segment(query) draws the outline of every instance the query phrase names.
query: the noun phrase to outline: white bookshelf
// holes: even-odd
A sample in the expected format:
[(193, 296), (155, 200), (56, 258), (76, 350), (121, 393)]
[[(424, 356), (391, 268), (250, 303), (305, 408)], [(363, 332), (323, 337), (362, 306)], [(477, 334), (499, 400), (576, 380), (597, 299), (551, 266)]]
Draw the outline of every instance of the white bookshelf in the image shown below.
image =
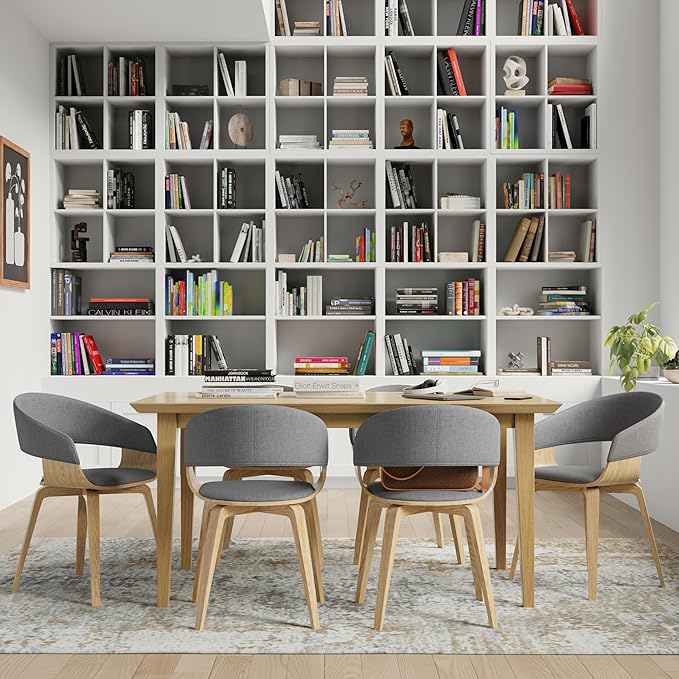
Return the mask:
[[(139, 320), (51, 316), (52, 331), (92, 331), (104, 355), (154, 357), (157, 375), (150, 378), (102, 377), (102, 385), (117, 379), (116, 390), (130, 385), (130, 397), (198, 381), (165, 377), (165, 337), (174, 333), (214, 333), (220, 337), (230, 365), (274, 368), (284, 381), (292, 374), (292, 359), (299, 354), (342, 354), (353, 362), (366, 330), (373, 329), (378, 336), (365, 384), (381, 382), (392, 375), (383, 340), (385, 332), (407, 336), (417, 358), (423, 348), (481, 348), (483, 372), (494, 378), (510, 350), (525, 352), (527, 365), (535, 364), (536, 336), (551, 335), (554, 359), (591, 359), (598, 375), (603, 371), (601, 270), (607, 226), (600, 217), (597, 150), (552, 150), (548, 103), (563, 103), (575, 136), (585, 107), (598, 99), (597, 20), (600, 0), (575, 0), (588, 35), (576, 38), (515, 36), (518, 0), (488, 0), (485, 37), (455, 37), (463, 0), (408, 0), (416, 37), (385, 37), (382, 1), (343, 0), (350, 37), (272, 37), (269, 44), (53, 44), (50, 119), (59, 104), (82, 108), (103, 144), (103, 150), (52, 151), (50, 267), (75, 269), (83, 277), (83, 304), (91, 293), (154, 297), (156, 315)], [(486, 263), (450, 264), (387, 263), (387, 233), (405, 218), (428, 221), (435, 251), (468, 250), (474, 218), (486, 222)], [(234, 317), (178, 317), (165, 315), (165, 276), (191, 269), (199, 273), (213, 268), (234, 286)], [(323, 275), (324, 304), (330, 296), (374, 296), (374, 316), (276, 318), (274, 302), (275, 279), (283, 269), (292, 285), (303, 284), (307, 274)], [(441, 313), (445, 312), (445, 283), (469, 277), (481, 279), (482, 309), (479, 317), (408, 317), (393, 315), (394, 289), (403, 285), (439, 287)], [(502, 181), (516, 181), (523, 172), (544, 172), (546, 177), (558, 170), (572, 173), (573, 210), (504, 210), (501, 191)], [(510, 318), (499, 316), (499, 308), (516, 303), (535, 307), (542, 284), (587, 284), (595, 313), (592, 317)], [(106, 205), (106, 169), (119, 167), (135, 172), (137, 201), (135, 210), (65, 211), (60, 200), (67, 188), (98, 188)], [(298, 253), (305, 241), (324, 235), (328, 254), (353, 254), (353, 241), (364, 225), (376, 231), (377, 263), (277, 263), (278, 253)], [(541, 262), (509, 265), (499, 261), (519, 219), (527, 214), (545, 215), (545, 233)], [(145, 97), (111, 97), (105, 91), (109, 57), (144, 55), (151, 94)], [(417, 210), (393, 210), (386, 192), (385, 161), (412, 165), (420, 206)], [(210, 150), (164, 150), (165, 111), (177, 111), (190, 125), (193, 144), (197, 148), (205, 119), (214, 120), (213, 144)], [(265, 222), (265, 263), (232, 265), (228, 260), (241, 222)], [(55, 97), (58, 55), (72, 50), (79, 53), (90, 95), (83, 97)], [(597, 216), (597, 262), (554, 265), (546, 260), (549, 249), (578, 249), (581, 221)], [(286, 211), (278, 206), (274, 176), (275, 169), (303, 172), (312, 209)], [(436, 52), (451, 46), (457, 50), (470, 97), (441, 96), (438, 84)], [(494, 110), (502, 104), (521, 109), (521, 151), (494, 150)], [(136, 152), (126, 149), (127, 110), (144, 107), (154, 112), (154, 149)], [(435, 117), (438, 106), (457, 113), (468, 151), (435, 150)], [(505, 57), (516, 54), (526, 58), (531, 79), (526, 98), (505, 98), (501, 72)], [(234, 58), (248, 60), (248, 97), (226, 97), (216, 57), (222, 50), (232, 70)], [(548, 97), (547, 81), (556, 75), (587, 76), (595, 83), (593, 97)], [(187, 175), (193, 210), (165, 210), (163, 178), (168, 171)], [(370, 128), (374, 150), (328, 149), (332, 128)], [(156, 260), (153, 265), (107, 264), (108, 254), (119, 244), (154, 245)], [(200, 253), (203, 264), (166, 264), (165, 225), (172, 223), (179, 229), (189, 254)], [(392, 48), (414, 96), (398, 97), (385, 94), (384, 53)], [(234, 149), (225, 130), (230, 115), (247, 112), (256, 127), (250, 148)], [(370, 81), (368, 97), (332, 97), (332, 83), (335, 75), (366, 75)], [(368, 201), (368, 209), (336, 209), (332, 183), (345, 185), (354, 177), (364, 182), (356, 198)], [(237, 210), (220, 209), (217, 192), (218, 172), (227, 165), (237, 173)], [(322, 82), (322, 96), (294, 97), (278, 96), (278, 80), (291, 77)], [(88, 222), (88, 263), (70, 264), (69, 230), (76, 221)], [(440, 193), (458, 191), (481, 196), (481, 210), (438, 210)], [(278, 150), (278, 134), (318, 134), (322, 150)], [(287, 0), (290, 20), (318, 18), (323, 24), (323, 0)], [(393, 149), (400, 141), (398, 121), (411, 117), (419, 150)], [(171, 93), (173, 84), (208, 85), (208, 96), (176, 96)], [(54, 377), (50, 385), (80, 384), (97, 379)], [(278, 25), (271, 0), (271, 27)], [(599, 106), (600, 128), (606, 116)]]

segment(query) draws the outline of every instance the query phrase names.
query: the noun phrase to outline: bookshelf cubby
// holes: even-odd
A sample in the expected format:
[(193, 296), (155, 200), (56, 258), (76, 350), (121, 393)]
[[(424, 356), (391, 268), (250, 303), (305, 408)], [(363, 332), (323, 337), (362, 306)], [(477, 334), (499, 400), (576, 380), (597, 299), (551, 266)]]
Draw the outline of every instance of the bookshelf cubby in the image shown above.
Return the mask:
[[(283, 377), (292, 375), (295, 355), (347, 355), (352, 363), (368, 329), (378, 336), (366, 373), (377, 384), (392, 375), (383, 340), (386, 333), (406, 336), (419, 362), (422, 349), (482, 349), (481, 370), (491, 378), (505, 365), (508, 351), (523, 351), (529, 366), (535, 363), (536, 336), (550, 335), (554, 358), (591, 360), (597, 375), (604, 370), (601, 318), (607, 225), (601, 222), (598, 150), (581, 147), (580, 120), (589, 104), (598, 103), (598, 0), (574, 0), (587, 35), (568, 37), (528, 37), (517, 35), (518, 0), (487, 0), (486, 36), (455, 36), (464, 0), (407, 1), (416, 36), (385, 36), (383, 2), (343, 0), (349, 37), (325, 36), (324, 0), (286, 0), (290, 21), (320, 20), (321, 36), (273, 36), (269, 44), (160, 44), (53, 45), (50, 120), (59, 105), (83, 111), (101, 144), (101, 150), (52, 150), (50, 266), (75, 270), (82, 278), (84, 305), (89, 296), (148, 296), (156, 302), (155, 316), (139, 318), (51, 317), (51, 332), (90, 332), (106, 356), (154, 357), (157, 376), (139, 380), (185, 380), (165, 376), (165, 338), (170, 334), (216, 334), (232, 367), (272, 367)], [(198, 275), (216, 268), (219, 279), (234, 285), (234, 315), (227, 317), (165, 317), (165, 275), (183, 276), (188, 268)], [(305, 285), (307, 275), (323, 275), (323, 306), (333, 297), (374, 296), (374, 316), (276, 317), (274, 290), (278, 272), (286, 271), (289, 287)], [(504, 209), (503, 183), (519, 181), (523, 173), (543, 173), (547, 179), (557, 172), (571, 176), (571, 208)], [(587, 285), (594, 315), (574, 317), (504, 317), (499, 309), (516, 303), (536, 308), (542, 285)], [(404, 223), (428, 225), (433, 262), (390, 262), (390, 228)], [(147, 97), (108, 96), (108, 62), (123, 57), (145, 59)], [(544, 217), (543, 241), (536, 262), (506, 263), (502, 260), (519, 221), (526, 216)], [(450, 317), (445, 315), (445, 285), (468, 277), (481, 280), (481, 316)], [(437, 287), (440, 313), (435, 316), (399, 316), (394, 312), (396, 287)], [(387, 160), (397, 169), (409, 165), (417, 195), (417, 208), (394, 208), (384, 172)], [(264, 226), (265, 262), (229, 262), (243, 222)], [(437, 51), (456, 50), (469, 97), (445, 96), (439, 87)], [(107, 171), (117, 169), (135, 174), (135, 209), (106, 208)], [(61, 96), (57, 90), (59, 57), (76, 52), (86, 84), (87, 96)], [(495, 116), (500, 106), (520, 111), (520, 149), (499, 151), (495, 146)], [(289, 210), (280, 205), (274, 171), (290, 176), (302, 173), (310, 208)], [(515, 54), (526, 59), (530, 80), (525, 97), (506, 97), (502, 71), (506, 58)], [(129, 150), (129, 110), (146, 109), (153, 114), (153, 149)], [(437, 150), (436, 114), (439, 107), (458, 117), (465, 149)], [(191, 201), (191, 210), (165, 210), (164, 177), (171, 172), (185, 176)], [(167, 111), (177, 112), (189, 125), (193, 151), (165, 149)], [(375, 233), (377, 262), (332, 263), (326, 255), (355, 254), (355, 241), (365, 227)], [(247, 61), (247, 97), (227, 96), (217, 59), (221, 51), (234, 80), (234, 60)], [(590, 78), (594, 87), (592, 96), (549, 96), (548, 81), (555, 77)], [(553, 148), (549, 104), (562, 104), (575, 149)], [(72, 188), (98, 189), (103, 207), (95, 210), (64, 210), (62, 197)], [(169, 224), (177, 227), (189, 256), (199, 253), (202, 263), (169, 263), (164, 232)], [(229, 138), (227, 124), (235, 113), (245, 113), (253, 123), (254, 138), (247, 148), (237, 148)], [(367, 128), (374, 148), (330, 148), (332, 131)], [(70, 263), (70, 229), (79, 221), (88, 222), (88, 263)], [(410, 90), (410, 96), (391, 96), (385, 75), (384, 58), (392, 50)], [(108, 263), (116, 247), (154, 247), (154, 263)], [(279, 82), (291, 78), (321, 83), (321, 96), (281, 96)], [(367, 96), (332, 96), (336, 77), (367, 77)], [(236, 207), (228, 210), (220, 205), (220, 173), (225, 167), (236, 171)], [(580, 262), (582, 223), (597, 220), (595, 262)], [(470, 210), (440, 209), (443, 192), (479, 196), (482, 206)], [(280, 135), (316, 135), (320, 149), (279, 149)], [(485, 262), (471, 262), (474, 221), (486, 224)], [(308, 240), (326, 242), (323, 262), (299, 263), (299, 253)], [(399, 122), (405, 118), (413, 120), (416, 149), (402, 149)], [(349, 188), (355, 178), (363, 186), (339, 209), (334, 185)], [(549, 262), (549, 251), (574, 250), (579, 254), (576, 263)], [(197, 149), (207, 119), (215, 121), (210, 149)], [(469, 253), (469, 262), (441, 263), (441, 252)], [(177, 94), (176, 85), (203, 86), (205, 94)], [(295, 254), (295, 264), (277, 261), (281, 254)], [(273, 0), (270, 4), (271, 26), (278, 27)]]

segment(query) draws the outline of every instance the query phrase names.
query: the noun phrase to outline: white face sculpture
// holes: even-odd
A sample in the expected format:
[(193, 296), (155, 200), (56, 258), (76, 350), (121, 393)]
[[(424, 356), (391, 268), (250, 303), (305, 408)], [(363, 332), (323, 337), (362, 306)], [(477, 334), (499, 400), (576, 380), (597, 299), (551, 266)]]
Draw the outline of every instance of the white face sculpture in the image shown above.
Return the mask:
[(521, 90), (527, 85), (530, 80), (527, 76), (527, 65), (523, 58), (516, 56), (509, 56), (506, 61), (503, 70), (505, 83), (508, 89), (513, 90)]

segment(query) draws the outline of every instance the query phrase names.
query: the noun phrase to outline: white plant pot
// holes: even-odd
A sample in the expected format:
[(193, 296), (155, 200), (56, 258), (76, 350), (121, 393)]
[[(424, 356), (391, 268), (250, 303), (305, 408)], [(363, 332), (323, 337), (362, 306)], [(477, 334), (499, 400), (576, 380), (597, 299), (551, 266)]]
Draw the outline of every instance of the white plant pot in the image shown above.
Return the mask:
[(4, 223), (5, 235), (5, 264), (14, 265), (15, 259), (14, 230), (14, 199), (9, 195), (6, 199), (5, 210), (5, 219)]
[(679, 369), (665, 369), (663, 372), (665, 378), (672, 383), (679, 384)]

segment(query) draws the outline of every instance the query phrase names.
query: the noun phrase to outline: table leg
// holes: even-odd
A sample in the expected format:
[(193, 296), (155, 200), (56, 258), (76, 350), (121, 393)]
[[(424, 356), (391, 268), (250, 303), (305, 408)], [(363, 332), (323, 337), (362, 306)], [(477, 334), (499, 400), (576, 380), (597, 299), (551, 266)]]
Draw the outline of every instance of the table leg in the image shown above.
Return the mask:
[(157, 607), (162, 608), (169, 607), (172, 559), (172, 539), (173, 511), (175, 476), (175, 462), (177, 419), (175, 413), (159, 413), (157, 430), (157, 514), (158, 524), (157, 547)]
[(507, 430), (513, 426), (513, 418), (508, 416), (498, 416), (500, 427), (500, 462), (498, 468), (497, 478), (493, 493), (496, 560), (496, 570), (506, 570), (506, 552), (507, 494)]
[(535, 506), (535, 465), (534, 414), (516, 414), (515, 420), (516, 472), (516, 480), (518, 499), (519, 527), (519, 541), (523, 606), (527, 608), (534, 608), (534, 592), (535, 578), (534, 574)]
[(193, 530), (194, 498), (193, 494), (188, 484), (188, 480), (184, 463), (184, 440), (185, 430), (180, 428), (180, 470), (181, 492), (181, 551), (180, 570), (191, 571), (192, 567), (192, 544)]

